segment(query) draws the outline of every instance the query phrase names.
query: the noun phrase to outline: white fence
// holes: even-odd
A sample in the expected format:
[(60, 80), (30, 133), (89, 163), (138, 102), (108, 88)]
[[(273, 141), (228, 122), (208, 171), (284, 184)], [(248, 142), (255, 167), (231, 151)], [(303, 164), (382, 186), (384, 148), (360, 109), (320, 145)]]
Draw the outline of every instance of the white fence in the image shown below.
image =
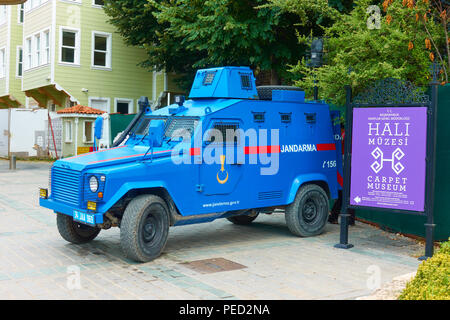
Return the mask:
[(7, 157), (8, 155), (8, 147), (9, 149), (8, 143), (9, 139), (8, 138), (9, 133), (8, 129), (9, 119), (9, 110), (7, 109), (0, 109), (0, 157)]
[[(22, 157), (45, 156), (49, 153), (54, 157), (55, 151), (52, 133), (48, 120), (48, 111), (45, 109), (28, 109), (16, 108), (18, 109), (0, 110), (0, 145), (0, 155), (4, 156), (8, 156), (8, 126), (9, 128), (9, 153)], [(56, 150), (59, 156), (61, 155), (62, 141), (62, 120), (54, 113), (50, 113), (50, 115), (56, 146)], [(6, 148), (2, 146), (6, 143)]]

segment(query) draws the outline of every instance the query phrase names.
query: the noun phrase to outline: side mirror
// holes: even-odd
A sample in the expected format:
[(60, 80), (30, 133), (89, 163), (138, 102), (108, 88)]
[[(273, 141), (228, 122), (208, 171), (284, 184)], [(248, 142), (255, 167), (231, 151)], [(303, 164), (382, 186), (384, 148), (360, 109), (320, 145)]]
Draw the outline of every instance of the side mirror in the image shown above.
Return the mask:
[(95, 120), (94, 127), (94, 135), (96, 139), (101, 139), (102, 135), (103, 123), (103, 118), (104, 117), (100, 116)]
[(162, 145), (164, 133), (165, 122), (162, 120), (152, 120), (150, 123), (148, 131), (150, 146), (156, 147), (160, 147)]

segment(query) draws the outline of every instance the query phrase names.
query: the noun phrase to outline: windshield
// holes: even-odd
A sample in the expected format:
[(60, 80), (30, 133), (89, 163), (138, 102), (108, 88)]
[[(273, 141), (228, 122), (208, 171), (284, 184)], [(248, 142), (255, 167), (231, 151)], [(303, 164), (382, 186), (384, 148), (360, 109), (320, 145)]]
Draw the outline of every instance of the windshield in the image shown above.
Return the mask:
[(185, 117), (159, 117), (145, 116), (138, 122), (130, 133), (130, 137), (135, 136), (141, 139), (145, 137), (148, 133), (149, 128), (152, 121), (159, 120), (163, 120), (165, 124), (164, 134), (164, 138), (171, 139), (176, 131), (179, 135), (181, 130), (181, 134), (185, 136), (189, 134), (191, 137), (194, 133), (194, 131), (199, 121), (199, 118)]

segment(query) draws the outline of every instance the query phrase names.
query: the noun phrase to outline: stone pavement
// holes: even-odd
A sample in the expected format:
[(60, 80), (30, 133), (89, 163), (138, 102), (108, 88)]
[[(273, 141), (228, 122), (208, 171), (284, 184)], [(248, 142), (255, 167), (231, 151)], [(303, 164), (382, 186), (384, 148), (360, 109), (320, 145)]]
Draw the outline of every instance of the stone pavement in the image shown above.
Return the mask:
[[(8, 171), (8, 162), (0, 159), (0, 299), (353, 299), (369, 295), (394, 278), (416, 270), (419, 264), (416, 257), (423, 253), (423, 247), (413, 240), (385, 232), (359, 222), (350, 229), (350, 242), (355, 244), (355, 248), (348, 250), (337, 249), (332, 246), (339, 240), (339, 225), (328, 225), (323, 235), (311, 238), (299, 238), (291, 235), (286, 226), (282, 212), (261, 216), (250, 226), (236, 226), (225, 220), (218, 220), (211, 223), (171, 228), (167, 245), (162, 256), (153, 262), (140, 264), (125, 259), (120, 249), (118, 229), (102, 231), (96, 240), (86, 245), (73, 245), (66, 242), (60, 237), (56, 228), (55, 217), (51, 211), (38, 206), (38, 187), (47, 185), (50, 164), (34, 162), (17, 162), (17, 172)], [(203, 273), (188, 267), (189, 262), (214, 258), (223, 258), (246, 267), (238, 270)]]

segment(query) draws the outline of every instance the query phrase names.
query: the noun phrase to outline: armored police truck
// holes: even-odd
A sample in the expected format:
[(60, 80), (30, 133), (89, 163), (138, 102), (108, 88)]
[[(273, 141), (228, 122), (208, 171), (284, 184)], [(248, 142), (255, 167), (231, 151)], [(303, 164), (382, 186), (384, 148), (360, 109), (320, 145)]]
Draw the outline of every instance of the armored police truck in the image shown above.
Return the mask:
[(342, 182), (342, 161), (339, 123), (333, 121), (340, 116), (321, 101), (305, 101), (305, 93), (294, 87), (256, 87), (254, 75), (249, 67), (223, 67), (197, 71), (188, 101), (182, 96), (176, 96), (176, 104), (153, 111), (145, 97), (139, 100), (140, 111), (111, 148), (55, 161), (51, 169), (50, 189), (40, 189), (40, 205), (56, 212), (58, 230), (64, 239), (77, 245), (93, 240), (103, 228), (119, 227), (121, 244), (126, 257), (143, 262), (157, 258), (167, 243), (169, 227), (197, 223), (209, 222), (219, 218), (226, 218), (234, 224), (243, 225), (250, 224), (260, 214), (271, 214), (276, 208), (284, 211), (288, 229), (296, 236), (307, 237), (321, 234), (326, 224), (329, 210), (329, 199), (336, 199)]

